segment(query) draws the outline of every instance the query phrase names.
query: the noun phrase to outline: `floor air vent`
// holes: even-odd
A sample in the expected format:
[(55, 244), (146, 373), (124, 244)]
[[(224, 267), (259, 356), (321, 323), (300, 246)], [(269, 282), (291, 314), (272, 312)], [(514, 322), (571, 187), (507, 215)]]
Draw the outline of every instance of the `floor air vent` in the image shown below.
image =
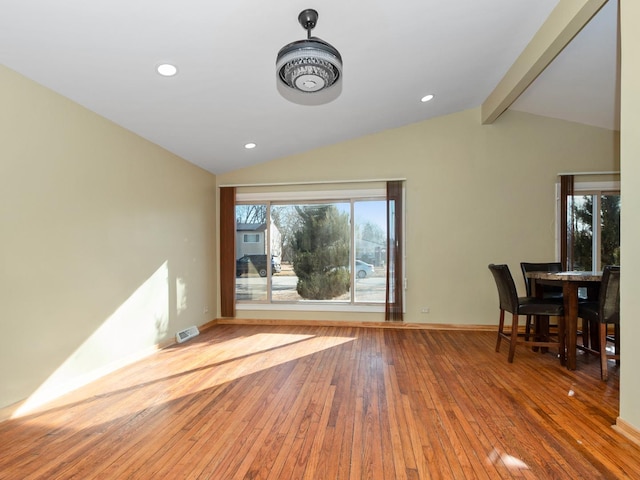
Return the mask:
[(198, 335), (199, 331), (197, 327), (193, 326), (181, 331), (180, 331), (176, 333), (176, 339), (178, 343), (182, 343)]

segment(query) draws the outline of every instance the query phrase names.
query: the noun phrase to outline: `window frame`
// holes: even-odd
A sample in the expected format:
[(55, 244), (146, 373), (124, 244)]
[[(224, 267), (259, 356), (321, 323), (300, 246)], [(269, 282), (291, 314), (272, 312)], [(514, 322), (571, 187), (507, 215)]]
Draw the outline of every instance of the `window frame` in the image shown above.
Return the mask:
[[(271, 207), (275, 205), (289, 205), (296, 202), (308, 204), (317, 203), (333, 203), (337, 202), (350, 203), (350, 229), (351, 255), (350, 262), (355, 264), (354, 207), (356, 201), (386, 200), (387, 196), (385, 187), (369, 187), (365, 188), (356, 188), (329, 190), (309, 190), (254, 192), (236, 192), (236, 205), (257, 204), (267, 205), (267, 231), (270, 231), (271, 213)], [(287, 311), (350, 312), (384, 313), (385, 309), (384, 299), (380, 302), (359, 302), (355, 300), (355, 288), (350, 289), (350, 300), (332, 302), (307, 300), (294, 302), (276, 301), (272, 300), (271, 283), (271, 276), (268, 274), (267, 293), (267, 300), (251, 301), (235, 300), (236, 309), (245, 311), (252, 310), (258, 311), (279, 310)], [(355, 269), (351, 268), (352, 287), (354, 286)], [(402, 258), (403, 266), (406, 259)]]

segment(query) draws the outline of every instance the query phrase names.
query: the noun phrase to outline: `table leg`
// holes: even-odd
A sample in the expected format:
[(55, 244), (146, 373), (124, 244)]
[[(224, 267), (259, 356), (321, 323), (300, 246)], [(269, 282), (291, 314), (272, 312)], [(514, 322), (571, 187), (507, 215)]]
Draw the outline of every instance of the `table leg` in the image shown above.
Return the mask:
[(569, 370), (576, 370), (577, 330), (578, 308), (578, 282), (565, 281), (563, 284), (563, 290), (565, 321), (566, 365)]
[[(549, 341), (549, 316), (535, 316), (535, 331), (536, 339), (540, 341)], [(540, 347), (540, 352), (544, 353), (548, 352), (548, 347)]]
[[(542, 299), (543, 297), (543, 289), (537, 283), (536, 279), (530, 279), (531, 285), (531, 290), (532, 296)], [(532, 316), (534, 332), (534, 340), (539, 339), (541, 324), (541, 319), (544, 317), (536, 316)], [(537, 352), (541, 349), (537, 346), (532, 346), (532, 351)], [(547, 325), (548, 323), (548, 316), (547, 318)], [(544, 352), (547, 350), (540, 350)], [(548, 332), (548, 326), (547, 329)]]

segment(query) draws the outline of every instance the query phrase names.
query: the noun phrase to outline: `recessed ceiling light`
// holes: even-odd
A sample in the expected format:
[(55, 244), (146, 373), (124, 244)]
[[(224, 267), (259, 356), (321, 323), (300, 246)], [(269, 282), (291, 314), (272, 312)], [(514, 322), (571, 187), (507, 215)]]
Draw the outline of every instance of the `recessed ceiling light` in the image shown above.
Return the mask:
[(248, 143), (244, 145), (245, 149), (252, 149), (256, 147), (257, 145), (254, 143)]
[(433, 99), (434, 97), (434, 95), (432, 93), (421, 98), (421, 102), (425, 103)]
[(171, 64), (162, 64), (157, 67), (157, 71), (160, 75), (168, 77), (174, 76), (177, 72), (177, 67)]

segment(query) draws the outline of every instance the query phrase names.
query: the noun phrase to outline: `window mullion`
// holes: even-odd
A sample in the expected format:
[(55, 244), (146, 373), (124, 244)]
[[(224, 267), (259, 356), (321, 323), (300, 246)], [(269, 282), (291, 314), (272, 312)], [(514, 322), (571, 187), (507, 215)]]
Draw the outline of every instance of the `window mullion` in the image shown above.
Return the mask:
[(355, 211), (354, 200), (350, 198), (350, 250), (349, 261), (351, 266), (350, 271), (350, 303), (353, 305), (355, 302), (355, 289), (356, 267), (355, 269), (356, 242), (355, 235), (356, 237), (355, 226)]
[(267, 302), (271, 303), (272, 299), (272, 285), (273, 275), (271, 251), (271, 208), (270, 201), (265, 201), (266, 213), (266, 249), (267, 281)]
[(592, 264), (592, 270), (596, 271), (600, 270), (601, 258), (600, 246), (601, 244), (601, 193), (597, 193), (593, 195), (593, 229), (592, 252), (593, 263)]

